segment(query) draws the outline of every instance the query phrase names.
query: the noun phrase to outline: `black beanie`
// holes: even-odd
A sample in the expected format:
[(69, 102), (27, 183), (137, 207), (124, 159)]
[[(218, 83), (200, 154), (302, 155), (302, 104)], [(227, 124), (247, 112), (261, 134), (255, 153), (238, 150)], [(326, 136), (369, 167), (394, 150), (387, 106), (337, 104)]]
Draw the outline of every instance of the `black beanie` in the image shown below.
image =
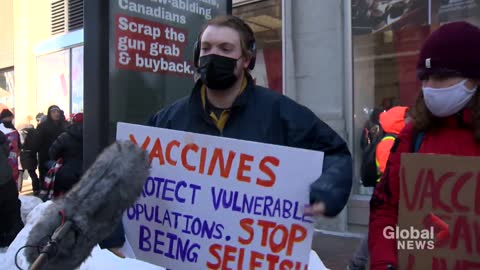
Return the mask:
[(0, 120), (3, 120), (5, 118), (14, 116), (14, 115), (11, 111), (7, 109), (3, 109), (0, 114)]

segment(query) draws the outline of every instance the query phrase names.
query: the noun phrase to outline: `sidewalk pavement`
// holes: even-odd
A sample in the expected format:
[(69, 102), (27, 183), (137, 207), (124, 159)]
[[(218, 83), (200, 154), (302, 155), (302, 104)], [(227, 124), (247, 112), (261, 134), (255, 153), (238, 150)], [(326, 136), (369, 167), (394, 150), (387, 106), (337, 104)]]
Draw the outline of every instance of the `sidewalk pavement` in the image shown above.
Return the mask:
[(316, 232), (313, 241), (312, 245), (312, 249), (316, 251), (318, 255), (325, 265), (328, 268), (332, 270), (346, 270), (350, 259), (361, 240), (361, 238), (352, 236), (342, 236), (334, 234), (329, 234), (321, 232)]

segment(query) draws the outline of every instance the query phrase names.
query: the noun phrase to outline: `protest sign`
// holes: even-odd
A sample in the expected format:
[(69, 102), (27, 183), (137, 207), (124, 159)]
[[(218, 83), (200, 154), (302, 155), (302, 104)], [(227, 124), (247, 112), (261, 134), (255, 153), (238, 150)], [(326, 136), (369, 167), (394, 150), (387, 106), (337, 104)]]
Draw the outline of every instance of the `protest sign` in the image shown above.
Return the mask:
[(131, 140), (148, 151), (152, 164), (151, 173), (137, 202), (125, 212), (123, 220), (127, 238), (137, 259), (175, 270), (202, 269), (307, 269), (313, 234), (313, 218), (303, 214), (304, 206), (308, 204), (309, 185), (321, 175), (323, 159), (322, 152), (287, 147), (143, 126), (119, 123), (117, 129), (117, 140)]
[(189, 95), (194, 84), (194, 77), (195, 67), (192, 59), (194, 46), (203, 25), (209, 20), (219, 15), (226, 15), (229, 11), (228, 0), (111, 0), (109, 7), (109, 74), (109, 138), (114, 139), (115, 135), (115, 123), (120, 122), (126, 122), (143, 124), (147, 118), (163, 107)]
[(389, 234), (397, 240), (397, 247), (399, 251), (399, 269), (465, 270), (470, 269), (480, 269), (480, 157), (463, 157), (417, 154), (403, 154), (400, 175), (400, 183), (399, 227), (395, 231), (391, 230)]

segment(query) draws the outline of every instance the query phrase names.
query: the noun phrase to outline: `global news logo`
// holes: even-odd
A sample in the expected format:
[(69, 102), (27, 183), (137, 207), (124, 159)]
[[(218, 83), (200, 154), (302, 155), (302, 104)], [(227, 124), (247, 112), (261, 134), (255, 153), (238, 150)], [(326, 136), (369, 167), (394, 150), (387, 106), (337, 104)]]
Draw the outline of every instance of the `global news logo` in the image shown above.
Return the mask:
[(383, 229), (383, 236), (387, 239), (397, 239), (397, 250), (433, 250), (434, 248), (435, 240), (434, 227), (430, 227), (430, 229), (422, 229), (420, 230), (413, 227), (409, 227), (408, 229), (400, 229), (397, 225), (396, 227), (388, 226)]

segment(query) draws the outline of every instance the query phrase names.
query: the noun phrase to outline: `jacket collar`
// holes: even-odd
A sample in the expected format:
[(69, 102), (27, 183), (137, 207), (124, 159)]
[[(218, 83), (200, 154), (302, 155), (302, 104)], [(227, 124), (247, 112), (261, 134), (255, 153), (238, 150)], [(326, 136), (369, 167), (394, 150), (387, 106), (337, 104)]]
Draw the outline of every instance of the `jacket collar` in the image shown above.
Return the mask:
[(445, 118), (444, 120), (444, 124), (449, 127), (460, 127), (462, 128), (471, 127), (473, 120), (473, 113), (471, 109), (470, 108), (466, 108), (451, 116)]
[[(205, 84), (204, 86), (203, 84), (200, 89), (201, 98), (202, 106), (204, 109), (207, 108), (207, 103), (209, 103), (207, 99), (206, 88)], [(244, 77), (242, 81), (240, 92), (238, 96), (237, 97), (241, 95), (246, 88), (248, 83), (248, 81), (246, 77)]]

